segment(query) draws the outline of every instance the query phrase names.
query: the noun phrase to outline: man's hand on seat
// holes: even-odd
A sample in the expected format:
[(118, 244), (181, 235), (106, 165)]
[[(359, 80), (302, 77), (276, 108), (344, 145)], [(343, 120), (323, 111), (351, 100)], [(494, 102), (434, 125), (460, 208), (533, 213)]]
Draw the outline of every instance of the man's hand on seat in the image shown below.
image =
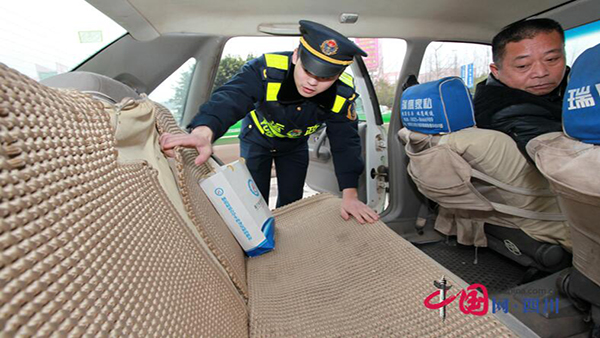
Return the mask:
[(359, 223), (364, 224), (365, 222), (370, 223), (376, 222), (379, 218), (377, 213), (365, 204), (358, 199), (357, 189), (353, 188), (348, 188), (343, 190), (342, 202), (341, 209), (341, 215), (343, 219), (348, 220), (350, 219), (350, 216), (354, 217)]
[(212, 139), (213, 133), (211, 129), (205, 126), (199, 126), (193, 130), (190, 134), (173, 134), (165, 133), (159, 137), (159, 142), (162, 150), (166, 156), (173, 157), (174, 155), (173, 149), (178, 146), (190, 148), (195, 148), (199, 154), (195, 160), (195, 165), (200, 165), (206, 162), (212, 153)]

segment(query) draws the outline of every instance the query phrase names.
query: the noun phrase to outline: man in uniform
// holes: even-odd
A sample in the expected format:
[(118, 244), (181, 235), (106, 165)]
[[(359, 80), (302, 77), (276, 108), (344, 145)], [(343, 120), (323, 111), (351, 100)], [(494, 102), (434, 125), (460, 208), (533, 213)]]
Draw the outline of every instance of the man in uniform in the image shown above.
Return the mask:
[(364, 166), (361, 156), (361, 142), (357, 131), (358, 123), (354, 102), (358, 95), (355, 91), (352, 77), (343, 72), (357, 54), (366, 57), (366, 53), (343, 35), (318, 23), (302, 20), (300, 24), (301, 37), (299, 47), (292, 52), (266, 54), (245, 64), (238, 74), (214, 92), (208, 102), (202, 105), (189, 126), (191, 133), (184, 135), (164, 134), (160, 140), (161, 146), (167, 154), (175, 146), (196, 148), (200, 152), (195, 162), (199, 166), (212, 155), (212, 142), (220, 137), (236, 122), (243, 119), (240, 135), (240, 151), (263, 197), (268, 201), (272, 161), (275, 161), (278, 185), (278, 207), (301, 199), (308, 166), (308, 137), (318, 129), (323, 123), (327, 123), (327, 135), (330, 142), (338, 185), (342, 193), (341, 216), (347, 220), (352, 216), (362, 223), (372, 223), (378, 219), (377, 213), (358, 200), (357, 185)]

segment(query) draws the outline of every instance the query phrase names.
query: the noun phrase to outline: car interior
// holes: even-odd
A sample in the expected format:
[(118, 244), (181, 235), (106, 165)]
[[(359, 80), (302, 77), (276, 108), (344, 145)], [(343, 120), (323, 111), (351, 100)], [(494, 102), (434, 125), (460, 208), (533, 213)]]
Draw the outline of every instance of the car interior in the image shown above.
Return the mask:
[[(53, 336), (346, 337), (600, 337), (600, 231), (598, 225), (600, 189), (593, 176), (600, 164), (600, 146), (570, 134), (553, 132), (536, 138), (526, 146), (535, 163), (528, 162), (509, 135), (476, 127), (472, 103), (475, 82), (486, 80), (491, 60), (491, 38), (506, 25), (531, 18), (552, 18), (565, 28), (571, 83), (600, 72), (600, 22), (600, 2), (594, 0), (486, 1), (327, 1), (215, 1), (86, 0), (86, 6), (120, 26), (125, 32), (73, 67), (37, 77), (19, 67), (18, 56), (0, 53), (0, 150), (2, 278), (0, 331), (7, 336)], [(316, 194), (275, 210), (275, 250), (257, 257), (247, 257), (197, 182), (239, 156), (235, 136), (218, 146), (207, 164), (195, 165), (196, 149), (177, 148), (172, 158), (162, 152), (157, 139), (165, 133), (180, 134), (211, 94), (233, 40), (263, 38), (272, 52), (296, 48), (299, 19), (316, 21), (335, 29), (359, 43), (379, 41), (371, 54), (378, 60), (357, 58), (349, 69), (361, 99), (359, 132), (366, 166), (359, 183), (359, 198), (381, 215), (375, 225), (343, 220), (339, 214), (340, 198), (325, 126), (308, 138), (310, 165), (306, 183)], [(451, 129), (433, 134), (412, 127), (405, 118), (411, 94), (437, 81), (439, 88), (453, 80), (459, 91), (439, 99), (441, 105), (457, 98), (465, 103), (443, 110)], [(157, 91), (178, 81), (178, 102), (156, 99)], [(505, 170), (509, 161), (517, 170)], [(468, 122), (454, 128), (457, 120)]]

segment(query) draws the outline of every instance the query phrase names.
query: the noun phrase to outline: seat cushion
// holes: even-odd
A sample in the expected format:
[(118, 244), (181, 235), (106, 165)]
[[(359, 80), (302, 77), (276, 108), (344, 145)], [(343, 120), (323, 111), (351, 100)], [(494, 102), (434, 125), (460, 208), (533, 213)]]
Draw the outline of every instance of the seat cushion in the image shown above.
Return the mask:
[[(320, 194), (275, 210), (277, 247), (274, 251), (248, 260), (250, 331), (251, 337), (411, 337), (448, 334), (457, 337), (509, 336), (511, 332), (492, 315), (477, 317), (463, 314), (456, 303), (447, 307), (450, 320), (442, 321), (437, 310), (428, 310), (423, 303), (424, 299), (436, 290), (431, 283), (447, 273), (431, 259), (380, 222), (362, 225), (355, 221), (344, 221), (340, 215), (340, 199), (327, 194)], [(453, 285), (458, 285), (459, 280), (452, 280)]]

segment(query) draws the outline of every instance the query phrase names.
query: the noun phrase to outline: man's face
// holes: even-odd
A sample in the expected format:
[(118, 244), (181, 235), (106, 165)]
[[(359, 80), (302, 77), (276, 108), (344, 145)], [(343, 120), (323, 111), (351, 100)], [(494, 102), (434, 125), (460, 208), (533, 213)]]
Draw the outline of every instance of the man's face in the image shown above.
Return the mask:
[(338, 75), (332, 77), (324, 78), (318, 77), (305, 70), (298, 55), (298, 51), (295, 49), (292, 61), (295, 65), (294, 72), (294, 79), (297, 89), (301, 96), (308, 98), (313, 97), (329, 89), (339, 77)]
[(531, 39), (524, 39), (518, 42), (511, 42), (506, 45), (505, 54), (500, 65), (492, 63), (490, 66), (492, 73), (496, 78), (509, 87), (519, 89), (535, 95), (544, 95), (553, 91), (561, 82), (565, 73), (565, 62), (564, 47), (559, 33), (554, 31), (549, 33), (542, 32), (537, 34)]

